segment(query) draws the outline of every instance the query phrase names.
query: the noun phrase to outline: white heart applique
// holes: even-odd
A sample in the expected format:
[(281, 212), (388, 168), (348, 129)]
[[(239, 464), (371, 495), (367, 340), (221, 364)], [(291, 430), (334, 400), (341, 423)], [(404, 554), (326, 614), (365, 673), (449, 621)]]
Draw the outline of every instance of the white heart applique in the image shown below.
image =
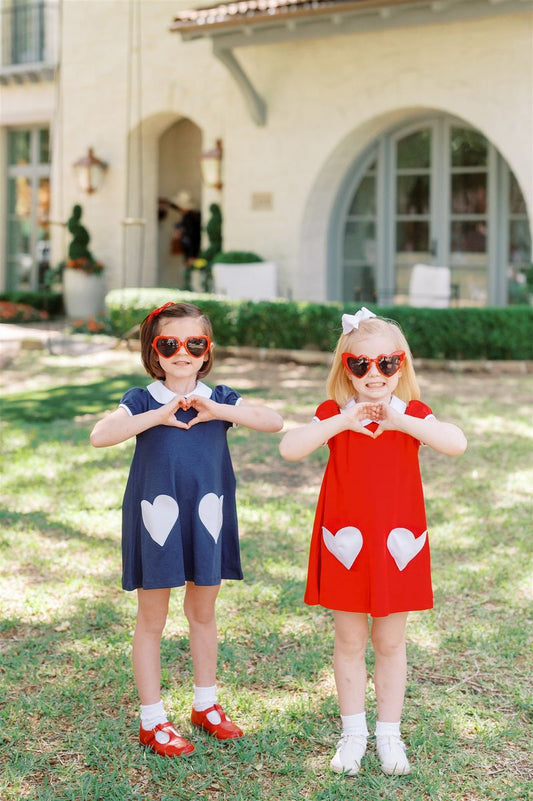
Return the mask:
[(203, 496), (199, 504), (198, 512), (200, 519), (216, 543), (218, 540), (222, 526), (223, 518), (223, 494), (219, 497), (214, 493), (209, 493)]
[(162, 494), (155, 498), (153, 504), (146, 500), (141, 500), (141, 509), (143, 522), (151, 538), (160, 546), (164, 545), (171, 531), (179, 516), (179, 507), (176, 500), (170, 496)]
[(339, 529), (334, 536), (327, 528), (322, 527), (323, 539), (327, 549), (349, 570), (355, 561), (363, 545), (363, 539), (360, 530), (352, 526), (349, 526)]
[(427, 529), (417, 539), (409, 529), (399, 527), (391, 530), (387, 539), (387, 548), (394, 559), (399, 570), (402, 571), (413, 558), (421, 551), (425, 544), (427, 537)]

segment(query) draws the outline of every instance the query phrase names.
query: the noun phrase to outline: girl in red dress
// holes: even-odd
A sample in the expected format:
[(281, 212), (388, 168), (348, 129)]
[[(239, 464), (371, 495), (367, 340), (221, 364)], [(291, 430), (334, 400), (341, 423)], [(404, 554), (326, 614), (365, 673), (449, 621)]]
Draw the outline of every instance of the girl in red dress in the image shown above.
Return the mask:
[(430, 557), (418, 452), (421, 442), (446, 455), (459, 455), (466, 449), (466, 437), (456, 425), (439, 421), (421, 400), (408, 343), (396, 322), (380, 318), (363, 307), (356, 315), (342, 315), (343, 332), (339, 339), (327, 384), (329, 399), (319, 405), (313, 422), (286, 432), (279, 447), (284, 459), (300, 460), (327, 442), (330, 452), (318, 501), (310, 549), (305, 602), (333, 610), (335, 630), (334, 671), (344, 731), (330, 765), (334, 771), (353, 776), (358, 772), (366, 747), (368, 733), (365, 715), (366, 668), (365, 655), (371, 615), (371, 637), (375, 655), (375, 684), (377, 700), (376, 746), (384, 773), (407, 774), (410, 770), (399, 728), (406, 684), (406, 649), (405, 634), (408, 611), (432, 608)]

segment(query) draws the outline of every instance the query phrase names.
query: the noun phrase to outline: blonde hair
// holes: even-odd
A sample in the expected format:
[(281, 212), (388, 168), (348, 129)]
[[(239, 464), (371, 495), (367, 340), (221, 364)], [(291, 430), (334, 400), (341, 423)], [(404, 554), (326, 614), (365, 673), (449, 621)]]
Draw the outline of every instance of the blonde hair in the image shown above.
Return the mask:
[(394, 350), (401, 350), (405, 352), (405, 359), (402, 365), (400, 378), (394, 394), (400, 398), (406, 403), (420, 398), (420, 392), (414, 369), (412, 355), (406, 339), (399, 325), (394, 321), (379, 317), (372, 317), (361, 322), (358, 328), (347, 334), (341, 334), (337, 344), (326, 387), (328, 395), (342, 408), (356, 394), (350, 377), (342, 362), (342, 352), (350, 352), (360, 356), (361, 350), (357, 343), (372, 336), (387, 335), (393, 340)]

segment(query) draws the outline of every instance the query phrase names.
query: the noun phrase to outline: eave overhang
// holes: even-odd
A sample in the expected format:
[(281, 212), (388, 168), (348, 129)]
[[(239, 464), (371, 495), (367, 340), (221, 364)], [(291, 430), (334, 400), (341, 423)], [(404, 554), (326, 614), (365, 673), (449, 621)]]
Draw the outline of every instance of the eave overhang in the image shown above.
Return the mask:
[(260, 126), (266, 123), (266, 106), (232, 51), (237, 47), (255, 46), (414, 26), (424, 26), (485, 18), (498, 15), (533, 11), (533, 0), (238, 0), (233, 2), (179, 12), (174, 19), (170, 30), (180, 34), (184, 41), (211, 39), (214, 54), (229, 70), (242, 93), (254, 121)]

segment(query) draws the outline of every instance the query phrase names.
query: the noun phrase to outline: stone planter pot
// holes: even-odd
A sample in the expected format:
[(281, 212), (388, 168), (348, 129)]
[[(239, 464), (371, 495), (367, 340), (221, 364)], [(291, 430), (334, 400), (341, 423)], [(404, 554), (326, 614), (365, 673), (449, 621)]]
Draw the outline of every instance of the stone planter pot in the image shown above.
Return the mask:
[(63, 275), (63, 298), (67, 317), (82, 318), (93, 317), (105, 311), (105, 280), (102, 274), (88, 274), (81, 270), (65, 268)]
[(193, 269), (190, 276), (190, 282), (191, 290), (196, 293), (201, 293), (205, 292), (204, 284), (205, 278), (205, 274), (203, 270)]
[(232, 298), (257, 300), (271, 300), (278, 297), (277, 286), (277, 265), (273, 262), (255, 262), (238, 264), (222, 263), (214, 263), (213, 268), (214, 290), (216, 294), (222, 294)]

